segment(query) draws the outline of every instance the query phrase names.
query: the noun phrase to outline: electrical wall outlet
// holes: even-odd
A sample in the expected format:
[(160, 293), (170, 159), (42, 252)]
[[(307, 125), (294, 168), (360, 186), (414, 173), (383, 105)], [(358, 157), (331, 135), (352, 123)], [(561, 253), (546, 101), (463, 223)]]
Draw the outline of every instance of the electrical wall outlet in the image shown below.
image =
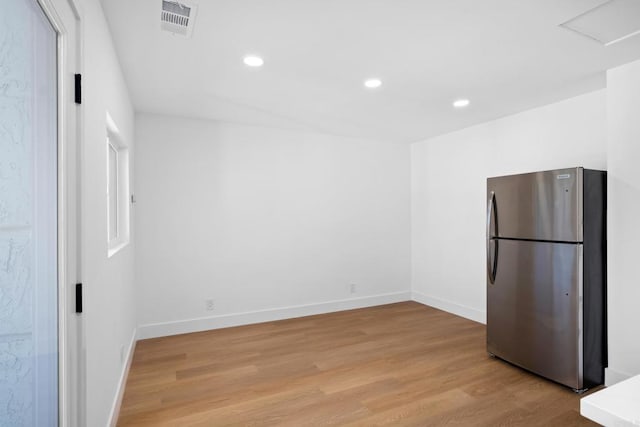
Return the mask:
[(212, 299), (207, 299), (209, 300), (205, 300), (205, 309), (208, 311), (213, 311), (215, 307), (214, 300)]
[(349, 290), (351, 294), (355, 294), (357, 291), (357, 285), (355, 283), (351, 283), (349, 286)]

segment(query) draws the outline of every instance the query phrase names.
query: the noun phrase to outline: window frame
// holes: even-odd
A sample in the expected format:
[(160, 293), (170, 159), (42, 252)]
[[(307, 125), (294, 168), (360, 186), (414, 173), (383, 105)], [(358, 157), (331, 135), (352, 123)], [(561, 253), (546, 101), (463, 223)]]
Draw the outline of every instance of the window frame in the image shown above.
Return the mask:
[[(130, 242), (130, 207), (129, 200), (130, 186), (129, 163), (129, 150), (121, 134), (110, 115), (107, 112), (105, 145), (106, 160), (105, 164), (106, 168), (106, 224), (107, 256), (110, 258), (127, 246)], [(111, 151), (115, 152), (115, 171), (116, 175), (115, 186), (116, 198), (112, 199), (110, 192), (112, 167), (111, 163), (112, 155)], [(116, 202), (115, 210), (116, 214), (115, 223), (116, 228), (114, 234), (111, 233), (111, 224), (112, 200)]]
[[(107, 189), (108, 207), (107, 212), (108, 228), (107, 237), (109, 242), (117, 240), (120, 234), (119, 219), (120, 204), (118, 199), (120, 183), (119, 174), (119, 150), (112, 142), (108, 133), (107, 138)], [(112, 172), (115, 172), (115, 185), (113, 189), (115, 192), (115, 198), (112, 199)], [(112, 212), (115, 210), (115, 228), (113, 236), (112, 234)], [(114, 156), (115, 168), (111, 165), (112, 160), (112, 156)], [(115, 201), (115, 209), (111, 206), (112, 200)]]

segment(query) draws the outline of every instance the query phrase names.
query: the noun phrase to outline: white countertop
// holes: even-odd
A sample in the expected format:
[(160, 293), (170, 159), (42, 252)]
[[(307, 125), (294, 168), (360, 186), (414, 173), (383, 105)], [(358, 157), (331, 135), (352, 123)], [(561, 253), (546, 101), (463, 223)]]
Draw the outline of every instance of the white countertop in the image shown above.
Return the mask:
[(607, 427), (640, 426), (640, 375), (639, 375), (589, 395), (581, 399), (580, 404), (580, 409), (581, 415)]

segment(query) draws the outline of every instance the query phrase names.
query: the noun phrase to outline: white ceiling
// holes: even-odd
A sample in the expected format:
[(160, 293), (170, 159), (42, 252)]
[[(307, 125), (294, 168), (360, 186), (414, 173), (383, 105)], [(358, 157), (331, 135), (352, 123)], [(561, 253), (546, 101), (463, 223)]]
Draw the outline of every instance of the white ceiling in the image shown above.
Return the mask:
[[(606, 69), (640, 58), (640, 35), (607, 47), (558, 25), (606, 1), (602, 0), (195, 0), (198, 12), (192, 39), (160, 31), (161, 0), (102, 0), (136, 109), (140, 111), (288, 128), (315, 130), (332, 134), (412, 142), (604, 87)], [(242, 63), (243, 56), (250, 53), (261, 55), (266, 62), (261, 69), (250, 69)], [(384, 83), (378, 90), (364, 89), (362, 82), (367, 77), (379, 77)], [(451, 102), (459, 97), (470, 98), (471, 106), (462, 110), (452, 109)]]

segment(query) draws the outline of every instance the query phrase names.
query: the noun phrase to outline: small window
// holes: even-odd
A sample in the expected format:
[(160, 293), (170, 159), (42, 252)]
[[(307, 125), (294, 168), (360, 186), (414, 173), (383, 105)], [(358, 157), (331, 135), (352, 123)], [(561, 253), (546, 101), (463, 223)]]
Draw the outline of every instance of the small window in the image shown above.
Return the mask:
[(129, 151), (111, 117), (107, 114), (107, 135), (106, 139), (107, 169), (107, 222), (108, 256), (112, 256), (129, 243), (130, 224), (129, 217)]
[(108, 234), (109, 242), (115, 241), (118, 237), (118, 151), (111, 142), (110, 138), (107, 136), (108, 150), (109, 154), (108, 159), (108, 210), (109, 221), (108, 222)]

